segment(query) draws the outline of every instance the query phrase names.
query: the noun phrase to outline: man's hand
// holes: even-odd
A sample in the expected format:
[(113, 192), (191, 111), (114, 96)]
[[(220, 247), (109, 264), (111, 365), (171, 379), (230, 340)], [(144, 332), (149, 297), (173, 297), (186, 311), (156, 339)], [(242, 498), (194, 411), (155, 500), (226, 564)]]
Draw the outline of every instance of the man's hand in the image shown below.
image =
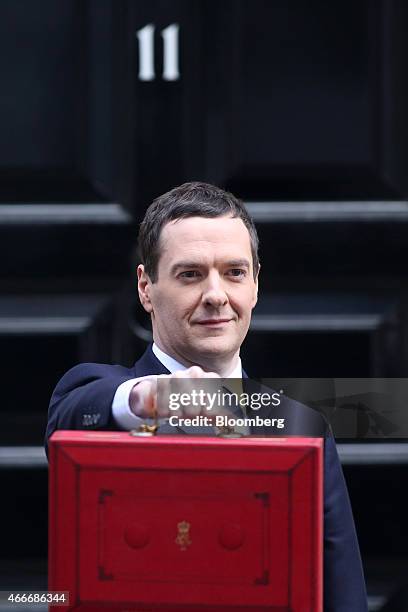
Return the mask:
[(186, 380), (183, 384), (183, 392), (187, 393), (197, 387), (197, 383), (193, 379), (202, 379), (207, 378), (220, 379), (219, 375), (213, 372), (205, 372), (200, 366), (194, 366), (186, 370), (181, 370), (169, 375), (163, 375), (153, 376), (136, 384), (131, 390), (129, 398), (129, 403), (131, 411), (137, 416), (141, 418), (166, 418), (173, 414), (177, 414), (178, 416), (193, 417), (205, 412), (206, 408), (206, 404), (196, 405), (182, 406), (175, 412), (170, 409), (167, 402), (157, 402), (157, 391), (158, 379), (164, 382), (159, 384), (167, 385), (170, 392), (172, 381), (179, 379), (190, 379), (190, 385)]

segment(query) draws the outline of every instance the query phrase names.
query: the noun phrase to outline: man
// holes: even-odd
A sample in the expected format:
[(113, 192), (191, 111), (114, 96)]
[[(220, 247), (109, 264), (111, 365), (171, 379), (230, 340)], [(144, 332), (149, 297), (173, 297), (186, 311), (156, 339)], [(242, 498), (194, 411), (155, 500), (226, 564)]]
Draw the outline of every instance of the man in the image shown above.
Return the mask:
[[(141, 263), (138, 267), (138, 290), (142, 305), (151, 316), (154, 343), (132, 368), (99, 364), (82, 364), (69, 371), (58, 384), (51, 399), (47, 437), (56, 429), (131, 429), (139, 427), (157, 408), (157, 378), (241, 378), (246, 376), (240, 362), (240, 348), (249, 328), (251, 313), (257, 301), (259, 264), (257, 234), (253, 223), (242, 203), (232, 195), (213, 186), (201, 183), (188, 183), (176, 188), (155, 200), (146, 213), (139, 235)], [(363, 573), (350, 505), (333, 437), (329, 431), (325, 437), (324, 511), (324, 612), (367, 612), (367, 606)], [(308, 426), (315, 430), (319, 416), (308, 408), (288, 400), (280, 408), (301, 417), (307, 414), (305, 434), (309, 433)], [(159, 427), (158, 433), (183, 433), (183, 428), (173, 427), (166, 423)], [(189, 433), (203, 433), (212, 428), (198, 427)], [(160, 417), (169, 416), (163, 408)]]

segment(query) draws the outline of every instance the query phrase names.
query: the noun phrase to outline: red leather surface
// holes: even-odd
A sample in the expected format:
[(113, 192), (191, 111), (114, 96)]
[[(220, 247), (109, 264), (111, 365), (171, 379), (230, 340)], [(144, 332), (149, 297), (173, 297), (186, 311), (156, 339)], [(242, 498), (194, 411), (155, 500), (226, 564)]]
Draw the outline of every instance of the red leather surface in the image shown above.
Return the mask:
[(50, 509), (49, 590), (70, 591), (70, 610), (144, 611), (151, 610), (220, 611), (273, 612), (322, 612), (322, 462), (323, 440), (314, 438), (252, 438), (232, 439), (160, 436), (149, 438), (135, 438), (126, 433), (59, 431), (52, 436), (50, 444)]

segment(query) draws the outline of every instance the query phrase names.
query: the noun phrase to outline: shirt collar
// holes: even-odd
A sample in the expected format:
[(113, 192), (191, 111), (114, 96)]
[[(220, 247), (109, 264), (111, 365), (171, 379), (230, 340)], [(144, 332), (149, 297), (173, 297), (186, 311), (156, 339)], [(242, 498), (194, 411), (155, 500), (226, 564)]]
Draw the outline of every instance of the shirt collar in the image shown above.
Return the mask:
[[(153, 352), (158, 359), (171, 373), (173, 373), (179, 370), (187, 370), (187, 367), (180, 363), (160, 349), (154, 342), (152, 348)], [(238, 363), (230, 373), (229, 375), (222, 378), (242, 378), (242, 367), (241, 360), (242, 359), (238, 358)]]

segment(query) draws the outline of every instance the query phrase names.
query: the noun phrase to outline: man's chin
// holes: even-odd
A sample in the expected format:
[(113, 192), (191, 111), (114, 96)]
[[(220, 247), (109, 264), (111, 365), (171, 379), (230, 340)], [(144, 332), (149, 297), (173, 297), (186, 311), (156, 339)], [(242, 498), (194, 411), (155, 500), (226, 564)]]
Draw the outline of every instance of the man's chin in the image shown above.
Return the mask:
[(216, 337), (204, 338), (194, 343), (194, 350), (199, 355), (211, 356), (221, 358), (233, 354), (238, 350), (240, 345), (235, 342), (228, 341), (228, 339), (222, 336)]

